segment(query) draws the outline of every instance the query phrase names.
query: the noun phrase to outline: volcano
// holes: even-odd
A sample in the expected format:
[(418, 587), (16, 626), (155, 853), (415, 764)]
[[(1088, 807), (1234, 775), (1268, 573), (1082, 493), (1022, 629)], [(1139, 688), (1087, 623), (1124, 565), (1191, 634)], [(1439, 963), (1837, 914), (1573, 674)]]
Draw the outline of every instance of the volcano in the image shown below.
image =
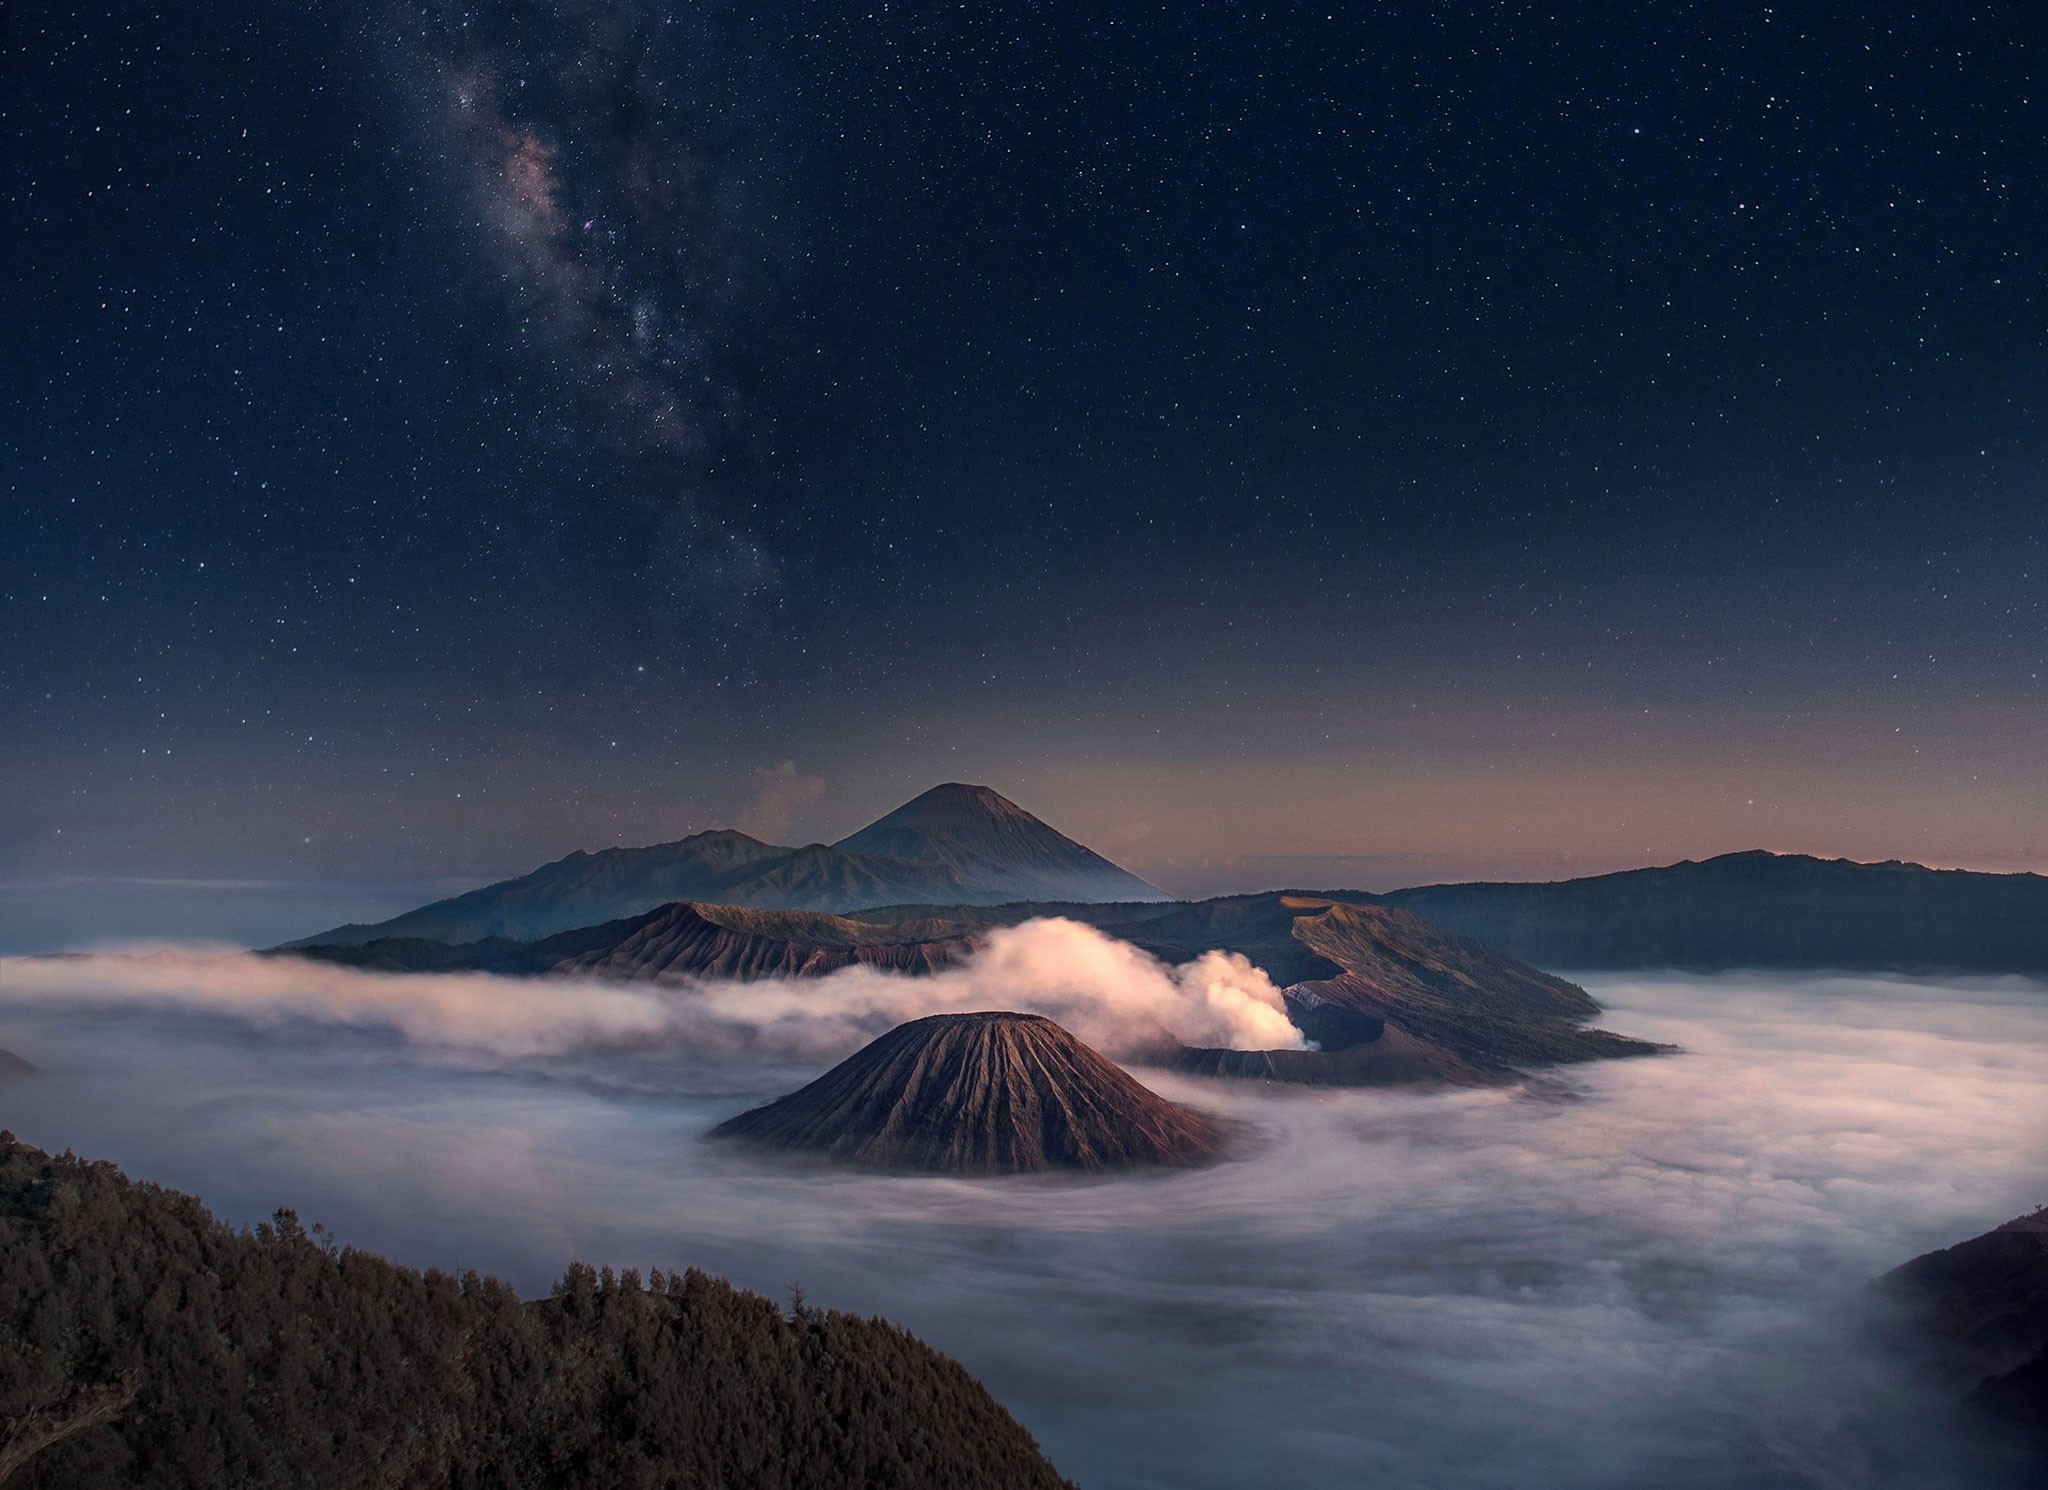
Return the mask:
[(1159, 1097), (1050, 1019), (1009, 1011), (928, 1016), (894, 1028), (801, 1090), (722, 1123), (709, 1136), (742, 1139), (771, 1149), (819, 1155), (865, 1167), (985, 1175), (1064, 1169), (1094, 1171), (1153, 1165), (1192, 1166), (1218, 1157), (1223, 1137), (1210, 1119)]

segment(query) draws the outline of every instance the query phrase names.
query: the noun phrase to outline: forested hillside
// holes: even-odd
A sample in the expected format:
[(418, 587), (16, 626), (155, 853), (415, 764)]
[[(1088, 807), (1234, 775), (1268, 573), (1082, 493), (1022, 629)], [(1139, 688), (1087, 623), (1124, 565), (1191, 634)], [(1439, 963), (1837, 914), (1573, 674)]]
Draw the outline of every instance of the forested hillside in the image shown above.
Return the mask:
[(19, 1487), (393, 1487), (723, 1490), (831, 1487), (1057, 1487), (1065, 1484), (1022, 1429), (962, 1367), (885, 1321), (773, 1303), (701, 1273), (621, 1275), (573, 1264), (548, 1299), (526, 1302), (495, 1278), (416, 1271), (308, 1233), (288, 1211), (250, 1233), (221, 1224), (193, 1197), (127, 1179), (110, 1165), (47, 1155), (0, 1132), (0, 1485)]

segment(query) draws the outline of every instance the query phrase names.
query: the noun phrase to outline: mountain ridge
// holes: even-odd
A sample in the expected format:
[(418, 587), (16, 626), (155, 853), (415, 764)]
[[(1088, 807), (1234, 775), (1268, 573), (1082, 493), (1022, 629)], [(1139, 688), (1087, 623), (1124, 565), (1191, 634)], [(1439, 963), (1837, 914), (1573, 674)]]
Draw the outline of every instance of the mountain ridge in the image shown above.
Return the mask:
[(1414, 887), (1371, 896), (1539, 965), (1584, 970), (1651, 968), (1714, 970), (1746, 967), (1977, 973), (2048, 973), (2048, 876), (1934, 868), (1896, 859), (1874, 863), (1748, 849), (1703, 859), (1548, 882), (1479, 881)]

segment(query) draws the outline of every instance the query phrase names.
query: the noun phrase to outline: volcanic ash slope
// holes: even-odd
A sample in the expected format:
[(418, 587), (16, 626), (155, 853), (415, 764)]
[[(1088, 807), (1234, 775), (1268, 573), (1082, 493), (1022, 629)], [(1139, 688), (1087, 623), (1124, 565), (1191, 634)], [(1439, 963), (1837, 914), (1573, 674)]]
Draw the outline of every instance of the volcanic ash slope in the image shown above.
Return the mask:
[(933, 1015), (898, 1026), (797, 1092), (731, 1119), (712, 1131), (713, 1138), (738, 1138), (778, 1150), (815, 1154), (866, 1167), (962, 1174), (1018, 1173), (1061, 1169), (1093, 1171), (1153, 1165), (1190, 1166), (1218, 1158), (1223, 1136), (1208, 1118), (1159, 1097), (1050, 1019), (1017, 1012)]

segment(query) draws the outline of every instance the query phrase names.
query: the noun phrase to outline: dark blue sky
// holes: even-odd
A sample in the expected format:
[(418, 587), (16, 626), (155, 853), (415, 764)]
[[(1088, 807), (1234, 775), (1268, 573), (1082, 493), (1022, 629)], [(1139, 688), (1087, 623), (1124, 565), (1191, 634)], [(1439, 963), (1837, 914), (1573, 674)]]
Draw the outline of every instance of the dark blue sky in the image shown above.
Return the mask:
[(0, 268), (6, 530), (0, 547), (1, 877), (366, 878), (490, 876), (570, 849), (742, 820), (789, 837), (836, 836), (939, 778), (983, 779), (1165, 883), (1205, 889), (1339, 861), (1358, 877), (1600, 868), (1749, 845), (2048, 869), (2044, 448), (2044, 23), (2030, 6), (1130, 6), (397, 6), (95, 12), (20, 1), (6, 9), (7, 255)]

